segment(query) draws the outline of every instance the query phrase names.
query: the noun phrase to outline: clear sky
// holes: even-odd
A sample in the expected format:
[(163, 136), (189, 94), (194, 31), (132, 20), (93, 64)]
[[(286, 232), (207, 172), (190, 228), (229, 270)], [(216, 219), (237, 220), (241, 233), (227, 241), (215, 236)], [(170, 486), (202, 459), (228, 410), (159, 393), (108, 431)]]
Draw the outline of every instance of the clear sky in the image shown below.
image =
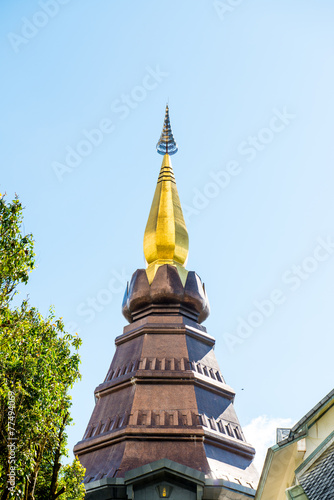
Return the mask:
[[(334, 3), (329, 0), (284, 0), (276, 1), (254, 0), (131, 2), (60, 0), (18, 0), (1, 3), (1, 174), (0, 191), (19, 196), (25, 208), (25, 232), (33, 232), (38, 266), (20, 297), (29, 294), (31, 302), (45, 314), (52, 303), (71, 331), (77, 330), (82, 338), (82, 380), (73, 391), (73, 417), (76, 425), (69, 429), (69, 448), (81, 439), (94, 406), (93, 390), (105, 377), (114, 352), (114, 341), (126, 323), (120, 311), (126, 281), (137, 268), (144, 267), (142, 240), (162, 158), (154, 151), (163, 123), (165, 102), (169, 101), (172, 128), (180, 149), (172, 161), (190, 238), (188, 269), (196, 271), (205, 283), (211, 305), (211, 314), (205, 325), (217, 341), (215, 352), (226, 380), (237, 392), (235, 406), (242, 425), (256, 432), (259, 447), (264, 445), (261, 425), (298, 420), (333, 388), (334, 272), (334, 168), (333, 128), (334, 105)], [(265, 440), (274, 443), (274, 431)]]

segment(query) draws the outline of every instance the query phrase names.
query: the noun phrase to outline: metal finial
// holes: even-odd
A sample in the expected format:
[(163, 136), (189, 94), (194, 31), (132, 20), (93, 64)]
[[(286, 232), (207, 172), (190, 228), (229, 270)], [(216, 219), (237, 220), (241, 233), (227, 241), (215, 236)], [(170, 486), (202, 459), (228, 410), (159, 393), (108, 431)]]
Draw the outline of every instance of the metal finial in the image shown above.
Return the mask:
[(171, 155), (175, 154), (178, 150), (178, 147), (174, 139), (170, 123), (169, 112), (169, 108), (167, 103), (166, 108), (164, 122), (163, 129), (159, 140), (156, 146), (157, 152), (162, 155), (168, 154)]

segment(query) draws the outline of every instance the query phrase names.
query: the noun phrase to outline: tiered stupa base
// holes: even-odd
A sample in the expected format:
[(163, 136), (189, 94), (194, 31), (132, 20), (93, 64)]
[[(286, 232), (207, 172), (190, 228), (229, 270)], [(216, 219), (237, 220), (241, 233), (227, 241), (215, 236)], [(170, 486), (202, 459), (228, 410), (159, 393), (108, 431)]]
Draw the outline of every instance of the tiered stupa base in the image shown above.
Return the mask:
[[(83, 440), (77, 444), (74, 451), (87, 470), (85, 480), (88, 494), (95, 495), (102, 486), (108, 489), (128, 485), (128, 477), (144, 478), (140, 474), (148, 470), (153, 485), (158, 485), (181, 467), (193, 487), (200, 486), (201, 498), (212, 498), (203, 496), (205, 489), (214, 485), (218, 478), (239, 494), (243, 487), (252, 498), (258, 476), (253, 466), (254, 450), (245, 440), (233, 406), (235, 393), (224, 381), (213, 351), (215, 341), (198, 322), (209, 314), (209, 307), (205, 292), (199, 277), (190, 271), (184, 288), (176, 268), (167, 264), (159, 268), (151, 285), (149, 285), (145, 270), (136, 271), (127, 290), (123, 304), (124, 315), (132, 322), (124, 328), (124, 334), (116, 338), (116, 351), (105, 380), (95, 391), (96, 404)], [(195, 473), (196, 479), (194, 484), (191, 479)]]

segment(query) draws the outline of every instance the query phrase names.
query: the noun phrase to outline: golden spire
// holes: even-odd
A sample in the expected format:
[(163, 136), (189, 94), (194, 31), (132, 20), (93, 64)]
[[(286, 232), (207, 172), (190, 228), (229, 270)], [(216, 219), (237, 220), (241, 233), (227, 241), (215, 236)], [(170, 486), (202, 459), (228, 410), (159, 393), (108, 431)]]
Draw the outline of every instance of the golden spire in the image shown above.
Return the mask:
[(168, 104), (167, 104), (163, 129), (157, 148), (158, 153), (164, 155), (160, 172), (144, 236), (144, 254), (148, 266), (146, 271), (150, 285), (151, 284), (158, 268), (165, 264), (170, 264), (176, 267), (182, 282), (184, 286), (188, 272), (184, 267), (186, 264), (189, 244), (187, 231), (178, 194), (171, 162), (170, 155), (177, 153), (177, 146), (174, 139), (170, 125)]

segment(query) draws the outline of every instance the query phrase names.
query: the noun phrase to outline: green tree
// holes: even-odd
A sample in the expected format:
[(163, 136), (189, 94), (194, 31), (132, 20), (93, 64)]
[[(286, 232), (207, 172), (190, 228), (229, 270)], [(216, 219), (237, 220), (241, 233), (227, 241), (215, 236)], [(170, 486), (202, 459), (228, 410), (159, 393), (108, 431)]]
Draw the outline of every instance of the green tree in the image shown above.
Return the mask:
[(16, 288), (19, 283), (27, 283), (30, 271), (34, 268), (34, 263), (33, 242), (32, 235), (23, 236), (21, 231), (22, 215), (22, 208), (21, 204), (17, 198), (11, 203), (6, 203), (5, 197), (0, 195), (0, 307), (6, 307), (9, 303), (16, 291)]
[(23, 235), (21, 230), (22, 218), (22, 206), (17, 198), (8, 204), (2, 196), (0, 202), (0, 437), (0, 476), (1, 500), (12, 498), (19, 500), (43, 500), (66, 499), (79, 500), (84, 498), (84, 487), (82, 483), (84, 470), (76, 458), (71, 465), (61, 466), (61, 459), (67, 455), (66, 445), (67, 441), (66, 426), (71, 423), (70, 411), (71, 401), (69, 390), (80, 376), (78, 351), (81, 341), (78, 336), (66, 333), (61, 318), (57, 319), (52, 308), (45, 319), (26, 299), (20, 306), (14, 307), (12, 300), (17, 291), (18, 285), (28, 281), (29, 273), (34, 267), (33, 239), (31, 235)]

